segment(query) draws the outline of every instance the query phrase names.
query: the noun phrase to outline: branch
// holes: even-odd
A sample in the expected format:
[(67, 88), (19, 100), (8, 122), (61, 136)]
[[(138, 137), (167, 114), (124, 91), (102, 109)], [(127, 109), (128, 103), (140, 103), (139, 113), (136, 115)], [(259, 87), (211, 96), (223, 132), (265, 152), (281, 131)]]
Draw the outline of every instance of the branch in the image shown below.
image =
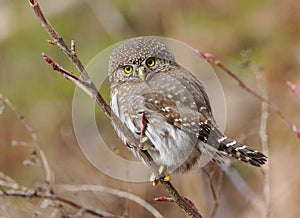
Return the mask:
[(45, 180), (48, 185), (50, 185), (50, 189), (54, 182), (54, 177), (50, 168), (49, 164), (42, 146), (39, 141), (36, 133), (26, 120), (24, 116), (16, 110), (16, 108), (9, 100), (9, 99), (0, 94), (0, 102), (1, 102), (8, 107), (15, 113), (17, 117), (23, 125), (29, 134), (34, 144), (34, 146), (38, 151), (42, 162), (43, 170), (43, 171), (45, 175)]
[(98, 185), (87, 185), (83, 184), (79, 185), (61, 184), (55, 186), (55, 190), (58, 192), (83, 192), (81, 191), (103, 192), (111, 194), (120, 197), (128, 199), (135, 202), (143, 207), (151, 213), (154, 217), (159, 218), (163, 218), (163, 216), (152, 206), (147, 202), (138, 196), (128, 192), (122, 191), (104, 186)]
[[(50, 61), (43, 53), (43, 58), (50, 64), (51, 64), (54, 70), (59, 72), (89, 95), (93, 100), (95, 100), (100, 107), (105, 113), (108, 117), (114, 121), (127, 138), (129, 143), (135, 146), (136, 150), (143, 159), (148, 162), (151, 168), (156, 171), (158, 167), (156, 166), (148, 152), (138, 149), (139, 141), (135, 138), (131, 132), (119, 119), (111, 110), (111, 109), (104, 99), (98, 91), (96, 87), (89, 77), (85, 69), (77, 55), (75, 51), (75, 45), (73, 41), (72, 45), (72, 49), (67, 45), (63, 39), (55, 30), (47, 20), (44, 15), (37, 1), (35, 0), (28, 0), (42, 26), (50, 36), (54, 40), (50, 43), (59, 47), (65, 54), (75, 66), (80, 75), (81, 81), (73, 74), (69, 72), (65, 72), (60, 68), (55, 66), (60, 66), (51, 59)], [(172, 198), (173, 198), (177, 205), (183, 209), (190, 217), (194, 217), (201, 218), (202, 216), (182, 197), (169, 181), (158, 180), (164, 187)]]
[[(109, 218), (116, 217), (121, 217), (116, 215), (115, 215), (102, 211), (90, 209), (83, 206), (77, 203), (59, 196), (55, 195), (53, 189), (54, 183), (54, 179), (51, 179), (50, 182), (46, 180), (47, 187), (44, 190), (41, 186), (36, 189), (32, 189), (28, 187), (22, 185), (18, 183), (13, 179), (11, 177), (0, 171), (0, 197), (6, 197), (4, 196), (13, 197), (36, 198), (47, 199), (56, 202), (61, 206), (61, 204), (65, 204), (73, 207), (79, 209), (80, 214), (88, 213), (93, 215), (97, 215), (99, 217), (105, 217)], [(13, 104), (9, 100), (9, 99), (0, 94), (0, 103), (9, 108), (16, 114), (20, 122), (24, 125), (26, 129), (31, 135), (35, 140), (34, 144), (30, 146), (27, 142), (19, 142), (13, 141), (14, 146), (18, 145), (37, 148), (45, 156), (41, 156), (41, 158), (43, 163), (48, 163), (45, 155), (43, 151), (41, 145), (37, 141), (37, 135), (30, 126), (25, 120), (25, 117), (18, 112)], [(51, 178), (54, 178), (48, 164), (44, 166), (44, 171), (50, 173)]]
[[(268, 106), (266, 102), (262, 102), (261, 107), (261, 115), (260, 134), (261, 142), (263, 153), (267, 156), (269, 156), (269, 147), (268, 142), (267, 127), (267, 123), (269, 115), (268, 110)], [(265, 209), (264, 214), (264, 218), (269, 218), (270, 216), (270, 181), (269, 164), (269, 160), (263, 167), (262, 165), (263, 178), (264, 182), (263, 183), (264, 197)], [(265, 79), (264, 72), (260, 70), (256, 71), (256, 75), (258, 82), (259, 86), (259, 90), (261, 90), (262, 96), (264, 96), (268, 100), (268, 96), (265, 85)]]
[(257, 211), (262, 212), (264, 208), (263, 205), (264, 202), (258, 197), (248, 185), (246, 182), (240, 175), (237, 171), (238, 170), (234, 169), (231, 165), (222, 165), (221, 168), (230, 180), (231, 182), (238, 191), (238, 192), (242, 194), (248, 203), (254, 207)]
[(24, 190), (27, 188), (22, 186), (21, 186), (13, 179), (7, 175), (0, 171), (0, 189), (4, 187), (14, 189), (19, 189)]
[[(13, 179), (9, 176), (0, 171), (0, 197), (14, 197), (33, 198), (37, 198), (50, 200), (57, 203), (61, 206), (64, 204), (78, 209), (78, 213), (82, 215), (86, 213), (100, 217), (111, 218), (115, 217), (118, 218), (122, 216), (114, 215), (103, 211), (91, 209), (84, 207), (77, 203), (54, 194), (53, 189), (53, 185), (52, 183), (50, 189), (44, 190), (42, 188), (32, 189), (28, 187), (20, 185)], [(0, 94), (0, 103), (5, 106), (9, 108), (14, 112), (15, 112), (20, 121), (33, 136), (33, 131), (29, 124), (25, 121), (25, 117), (18, 112), (13, 104), (9, 100), (9, 99)], [(36, 147), (35, 145), (31, 145), (26, 142), (19, 142), (13, 141), (13, 145), (15, 146), (19, 145), (29, 147)], [(43, 156), (44, 162), (48, 162), (45, 156)], [(104, 189), (108, 190), (111, 188), (103, 187)], [(34, 132), (35, 139), (37, 140), (37, 136)], [(58, 67), (62, 72), (67, 73), (62, 70)], [(41, 150), (41, 146), (38, 147), (37, 148)], [(156, 216), (160, 218), (163, 216)]]
[(25, 191), (17, 190), (12, 190), (14, 189), (8, 190), (0, 189), (0, 197), (20, 197), (28, 199), (28, 198), (33, 199), (31, 198), (48, 199), (53, 201), (57, 201), (64, 204), (75, 208), (79, 210), (84, 214), (85, 213), (97, 216), (97, 217), (108, 218), (124, 218), (124, 217), (111, 214), (103, 211), (90, 209), (82, 206), (70, 200), (56, 195), (50, 192), (42, 192), (30, 189), (24, 190)]
[[(215, 217), (219, 206), (219, 203), (221, 188), (223, 176), (223, 171), (221, 171), (217, 168), (211, 170), (203, 168), (204, 175), (205, 175), (207, 179), (208, 185), (212, 194), (213, 200), (214, 201), (213, 208), (211, 213), (210, 218), (214, 218)], [(216, 188), (214, 184), (214, 179), (215, 175), (217, 176), (217, 181)], [(216, 174), (217, 171), (220, 174)]]
[(300, 91), (296, 85), (296, 84), (293, 83), (289, 81), (287, 81), (287, 85), (296, 96), (299, 100), (300, 98)]
[[(210, 63), (212, 63), (218, 67), (232, 78), (238, 82), (239, 87), (252, 95), (261, 101), (267, 103), (268, 107), (275, 111), (275, 112), (290, 128), (296, 135), (299, 139), (300, 137), (300, 131), (294, 123), (290, 120), (288, 116), (283, 113), (281, 109), (275, 104), (271, 102), (265, 97), (255, 91), (249, 87), (240, 79), (230, 70), (225, 66), (221, 63), (221, 61), (217, 59), (214, 55), (208, 53), (204, 53), (200, 50), (194, 49), (194, 51), (196, 54)], [(291, 89), (295, 92), (296, 89)]]

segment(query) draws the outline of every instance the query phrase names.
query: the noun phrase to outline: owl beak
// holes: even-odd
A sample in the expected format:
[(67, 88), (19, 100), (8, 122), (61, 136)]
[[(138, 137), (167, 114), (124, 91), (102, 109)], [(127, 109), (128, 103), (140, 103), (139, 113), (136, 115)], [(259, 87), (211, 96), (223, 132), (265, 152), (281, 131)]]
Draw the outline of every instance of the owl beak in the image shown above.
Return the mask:
[(147, 75), (146, 70), (144, 66), (140, 66), (137, 70), (137, 76), (143, 81), (145, 81)]

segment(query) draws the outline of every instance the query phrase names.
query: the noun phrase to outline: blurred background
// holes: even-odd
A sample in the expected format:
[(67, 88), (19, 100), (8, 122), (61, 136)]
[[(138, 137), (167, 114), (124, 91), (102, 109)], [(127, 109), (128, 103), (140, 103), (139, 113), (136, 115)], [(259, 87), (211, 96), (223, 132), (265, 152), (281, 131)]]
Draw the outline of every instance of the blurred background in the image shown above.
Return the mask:
[[(257, 69), (263, 69), (266, 80), (265, 87), (272, 102), (278, 105), (293, 122), (300, 127), (300, 102), (287, 86), (286, 82), (291, 81), (300, 87), (300, 2), (295, 0), (251, 1), (226, 0), (220, 1), (197, 0), (183, 1), (167, 0), (163, 1), (155, 0), (151, 1), (139, 0), (124, 1), (120, 0), (55, 0), (49, 1), (41, 0), (40, 4), (46, 15), (57, 30), (68, 43), (73, 38), (77, 43), (77, 52), (84, 64), (105, 48), (121, 40), (142, 35), (154, 35), (174, 38), (201, 50), (215, 55), (253, 89), (259, 91), (259, 83), (256, 78)], [(91, 165), (80, 150), (73, 131), (72, 120), (72, 101), (74, 86), (53, 71), (41, 58), (41, 52), (45, 52), (68, 70), (75, 72), (74, 67), (58, 48), (47, 43), (49, 37), (41, 27), (27, 1), (12, 1), (0, 0), (0, 92), (12, 101), (36, 131), (45, 151), (55, 178), (55, 184), (97, 184), (114, 188), (138, 195), (150, 203), (165, 217), (185, 217), (184, 213), (173, 203), (163, 202), (154, 202), (152, 198), (168, 195), (161, 186), (154, 187), (149, 183), (129, 183), (116, 180), (103, 174)], [(271, 109), (266, 130), (269, 138), (270, 193), (271, 217), (300, 217), (300, 187), (300, 157), (299, 140), (282, 119)], [(239, 88), (236, 82), (219, 70), (216, 71), (225, 93), (227, 109), (226, 133), (261, 151), (259, 132), (261, 116), (261, 102)], [(7, 174), (21, 184), (32, 187), (43, 183), (43, 173), (39, 164), (29, 167), (23, 165), (23, 161), (30, 158), (31, 149), (24, 147), (11, 147), (11, 140), (30, 141), (30, 137), (19, 121), (10, 110), (6, 109), (0, 116), (0, 171)], [(64, 193), (64, 197), (69, 197), (84, 205), (131, 217), (153, 217), (143, 208), (128, 200), (99, 192)], [(212, 193), (209, 189), (206, 177), (203, 173), (195, 170), (185, 175), (176, 175), (172, 177), (173, 183), (183, 195), (192, 200), (205, 217), (209, 217), (213, 207)], [(216, 217), (263, 217), (263, 213), (253, 206), (236, 189), (229, 179), (224, 175)], [(33, 213), (39, 209), (40, 200), (12, 199), (1, 199), (0, 216), (21, 217), (31, 217)], [(239, 162), (233, 162), (234, 167), (263, 202), (263, 178), (261, 169), (251, 167)], [(107, 137), (115, 138), (114, 131), (107, 131)], [(104, 115), (99, 115), (106, 125), (110, 125)], [(48, 217), (49, 211), (43, 211), (40, 217)]]

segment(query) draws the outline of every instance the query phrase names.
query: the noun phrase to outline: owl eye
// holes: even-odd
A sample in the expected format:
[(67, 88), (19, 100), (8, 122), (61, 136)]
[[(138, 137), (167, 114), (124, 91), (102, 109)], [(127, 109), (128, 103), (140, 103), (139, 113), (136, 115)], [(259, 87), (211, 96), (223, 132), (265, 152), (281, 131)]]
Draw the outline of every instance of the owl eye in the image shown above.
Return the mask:
[(153, 67), (155, 64), (156, 63), (154, 58), (152, 57), (148, 58), (146, 61), (146, 65), (149, 67)]
[(133, 67), (129, 65), (127, 65), (123, 67), (123, 71), (127, 74), (128, 74), (132, 73), (133, 69)]

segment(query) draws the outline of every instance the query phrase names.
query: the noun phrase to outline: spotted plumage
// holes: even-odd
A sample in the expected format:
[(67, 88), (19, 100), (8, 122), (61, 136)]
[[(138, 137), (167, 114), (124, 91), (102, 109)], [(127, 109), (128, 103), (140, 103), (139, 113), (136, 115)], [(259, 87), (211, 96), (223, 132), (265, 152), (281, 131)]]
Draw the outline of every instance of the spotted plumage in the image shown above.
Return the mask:
[[(263, 154), (237, 142), (224, 135), (219, 129), (213, 117), (212, 111), (208, 97), (201, 82), (191, 73), (177, 63), (174, 57), (167, 47), (154, 37), (139, 37), (125, 41), (112, 52), (109, 61), (108, 75), (111, 89), (111, 108), (123, 123), (131, 130), (135, 137), (147, 145), (147, 150), (156, 164), (165, 166), (169, 171), (184, 172), (191, 168), (203, 154), (209, 159), (219, 163), (226, 161), (226, 157), (231, 156), (255, 166), (260, 166), (266, 162), (267, 157)], [(122, 141), (127, 144), (126, 138), (115, 123), (112, 123)]]

